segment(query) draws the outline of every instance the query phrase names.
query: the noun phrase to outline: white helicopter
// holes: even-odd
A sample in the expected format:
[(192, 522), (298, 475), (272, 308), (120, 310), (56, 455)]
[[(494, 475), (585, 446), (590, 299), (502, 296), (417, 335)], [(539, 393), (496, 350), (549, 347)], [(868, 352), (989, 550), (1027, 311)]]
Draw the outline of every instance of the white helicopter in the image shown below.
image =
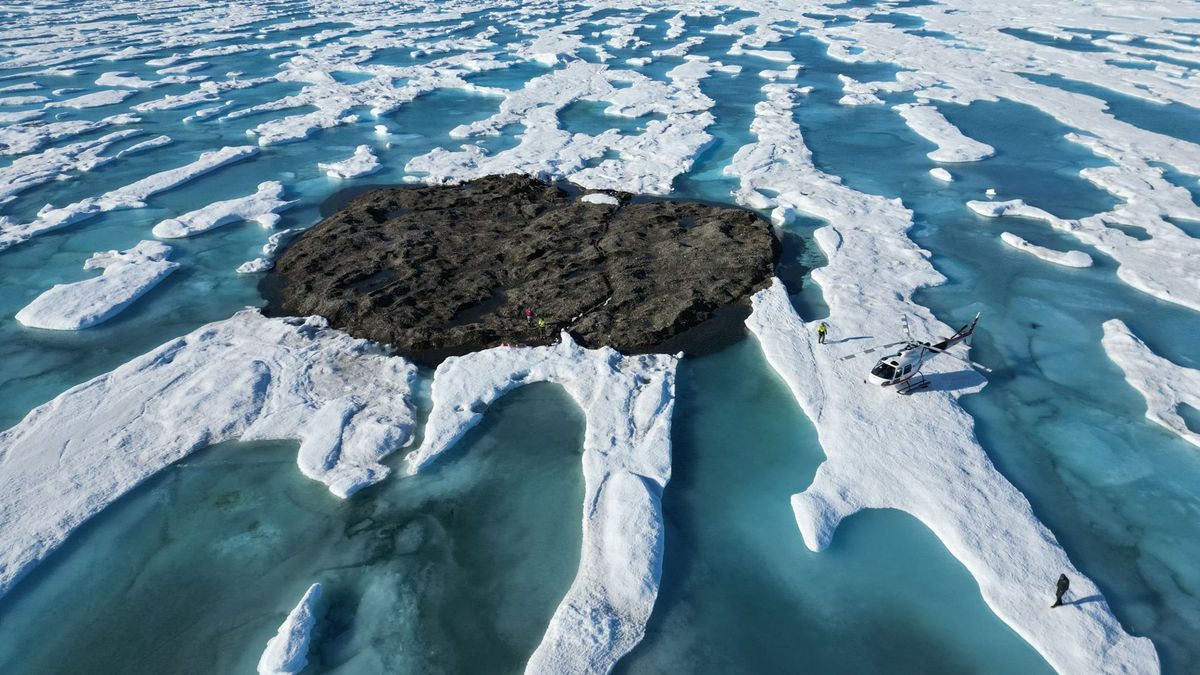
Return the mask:
[(892, 353), (879, 358), (871, 371), (867, 381), (882, 386), (896, 386), (899, 394), (907, 394), (926, 387), (931, 383), (920, 372), (925, 362), (939, 354), (944, 354), (990, 374), (991, 369), (970, 360), (947, 353), (948, 349), (962, 342), (970, 343), (969, 339), (973, 334), (980, 315), (977, 313), (972, 322), (959, 329), (952, 337), (944, 339), (936, 343), (920, 342), (912, 339), (907, 316), (901, 316), (908, 339), (877, 346), (840, 358), (846, 360), (899, 345), (903, 345), (898, 352)]

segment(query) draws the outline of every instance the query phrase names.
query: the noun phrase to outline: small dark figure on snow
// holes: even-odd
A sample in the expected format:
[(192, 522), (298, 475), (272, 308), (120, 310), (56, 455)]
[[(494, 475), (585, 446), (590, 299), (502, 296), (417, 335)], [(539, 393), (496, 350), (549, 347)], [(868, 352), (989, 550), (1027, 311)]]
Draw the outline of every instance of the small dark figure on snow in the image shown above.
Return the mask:
[(1062, 599), (1069, 588), (1069, 580), (1065, 574), (1061, 574), (1057, 582), (1056, 593), (1056, 599), (1054, 603), (1051, 607), (1053, 608), (1063, 605)]
[(825, 344), (826, 342), (828, 330), (828, 326), (825, 322), (821, 322), (817, 328), (818, 340), (819, 344)]

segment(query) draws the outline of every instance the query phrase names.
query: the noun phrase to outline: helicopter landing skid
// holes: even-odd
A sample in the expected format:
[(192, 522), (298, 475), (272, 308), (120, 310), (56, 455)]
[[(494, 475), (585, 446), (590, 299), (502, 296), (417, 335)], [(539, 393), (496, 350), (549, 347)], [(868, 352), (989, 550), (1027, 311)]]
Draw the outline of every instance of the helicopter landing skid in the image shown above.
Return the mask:
[(896, 391), (902, 395), (907, 395), (911, 393), (925, 388), (930, 385), (930, 381), (925, 376), (921, 375), (897, 386)]

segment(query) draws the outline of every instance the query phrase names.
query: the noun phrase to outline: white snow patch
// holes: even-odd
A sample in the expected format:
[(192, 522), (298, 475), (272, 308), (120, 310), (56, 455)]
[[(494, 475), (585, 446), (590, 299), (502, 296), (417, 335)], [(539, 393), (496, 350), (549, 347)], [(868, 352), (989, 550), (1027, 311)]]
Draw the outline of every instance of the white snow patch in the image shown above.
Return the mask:
[(995, 150), (992, 146), (970, 139), (954, 126), (933, 106), (906, 104), (893, 106), (913, 131), (937, 145), (938, 149), (926, 155), (935, 161), (948, 163), (978, 161), (995, 154)]
[(352, 394), (363, 406), (338, 430), (323, 430), (340, 438), (337, 460), (316, 478), (341, 498), (385, 478), (390, 470), (379, 461), (411, 440), (414, 421), (409, 395), (416, 369), (401, 358), (385, 356), (376, 345), (329, 329), (321, 317), (269, 319), (250, 308), (167, 343), (105, 374), (72, 388), (28, 413), (21, 422), (0, 435), (0, 541), (0, 595), (11, 589), (13, 584), (59, 545), (82, 523), (149, 477), (200, 448), (229, 440), (303, 439), (317, 413)]
[(619, 205), (620, 201), (614, 196), (602, 193), (590, 193), (583, 196), (580, 200), (587, 203), (612, 205), (614, 206)]
[(422, 447), (405, 458), (410, 473), (415, 473), (440, 456), (481, 420), (488, 406), (506, 392), (528, 383), (546, 381), (561, 384), (582, 409), (586, 419), (583, 461), (585, 488), (583, 511), (583, 544), (577, 576), (555, 613), (542, 640), (525, 669), (530, 673), (605, 673), (641, 640), (658, 590), (663, 548), (661, 493), (670, 476), (670, 423), (673, 404), (676, 358), (664, 355), (623, 356), (610, 348), (584, 350), (564, 331), (558, 344), (547, 347), (521, 348), (501, 347), (445, 360), (436, 370), (432, 388), (433, 403)]
[(99, 324), (117, 315), (174, 271), (180, 265), (166, 259), (172, 248), (156, 241), (142, 241), (136, 247), (123, 251), (111, 251), (93, 254), (83, 265), (85, 270), (96, 269), (104, 270), (100, 276), (69, 284), (57, 284), (16, 313), (15, 319), (28, 327), (58, 330), (78, 330)]
[(126, 90), (103, 90), (60, 101), (52, 101), (44, 105), (45, 109), (62, 108), (84, 109), (119, 104), (136, 93), (134, 91)]
[(193, 236), (216, 228), (226, 224), (252, 220), (267, 228), (273, 228), (279, 221), (278, 213), (294, 205), (294, 201), (283, 200), (284, 186), (278, 181), (267, 181), (259, 184), (255, 193), (244, 197), (216, 202), (177, 217), (165, 220), (154, 226), (152, 233), (158, 238), (176, 238)]
[(240, 274), (258, 273), (268, 271), (273, 268), (275, 258), (284, 241), (294, 236), (299, 231), (294, 228), (289, 228), (272, 234), (262, 248), (262, 256), (241, 264), (235, 271)]
[(1093, 265), (1093, 260), (1087, 253), (1080, 251), (1071, 251), (1063, 252), (1032, 244), (1018, 235), (1008, 232), (1002, 232), (1000, 236), (1003, 242), (1009, 246), (1032, 255), (1048, 262), (1068, 267), (1085, 268)]
[(330, 163), (318, 163), (318, 168), (325, 172), (327, 176), (337, 179), (349, 179), (369, 175), (377, 171), (382, 167), (379, 161), (372, 151), (370, 146), (364, 144), (358, 146), (351, 157), (341, 161)]
[(1194, 445), (1200, 448), (1200, 435), (1189, 428), (1178, 412), (1180, 404), (1186, 404), (1200, 410), (1200, 371), (1178, 365), (1153, 353), (1121, 320), (1113, 319), (1104, 323), (1104, 334), (1102, 344), (1109, 358), (1121, 368), (1128, 383), (1142, 394), (1147, 406), (1146, 418), (1170, 430)]
[(257, 666), (257, 672), (261, 675), (295, 675), (306, 667), (312, 628), (315, 623), (315, 606), (322, 593), (322, 585), (314, 582), (309, 588), (296, 606), (288, 615), (278, 630), (277, 634), (269, 640)]
[(238, 146), (202, 153), (198, 159), (184, 166), (159, 172), (131, 184), (106, 193), (99, 197), (89, 198), (64, 207), (56, 208), (48, 205), (39, 211), (37, 218), (29, 223), (6, 227), (0, 230), (0, 251), (24, 242), (37, 235), (86, 220), (109, 211), (144, 207), (146, 199), (155, 194), (171, 189), (224, 166), (247, 158), (257, 153), (258, 149), (253, 146)]

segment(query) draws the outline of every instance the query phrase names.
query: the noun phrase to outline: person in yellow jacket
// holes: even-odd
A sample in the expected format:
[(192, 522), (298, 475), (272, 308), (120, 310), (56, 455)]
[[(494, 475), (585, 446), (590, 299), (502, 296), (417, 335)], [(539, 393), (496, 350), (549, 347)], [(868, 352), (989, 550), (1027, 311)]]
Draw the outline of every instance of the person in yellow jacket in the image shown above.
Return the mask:
[(818, 326), (817, 330), (818, 340), (819, 344), (825, 344), (826, 342), (828, 330), (828, 326), (825, 322), (821, 322)]

